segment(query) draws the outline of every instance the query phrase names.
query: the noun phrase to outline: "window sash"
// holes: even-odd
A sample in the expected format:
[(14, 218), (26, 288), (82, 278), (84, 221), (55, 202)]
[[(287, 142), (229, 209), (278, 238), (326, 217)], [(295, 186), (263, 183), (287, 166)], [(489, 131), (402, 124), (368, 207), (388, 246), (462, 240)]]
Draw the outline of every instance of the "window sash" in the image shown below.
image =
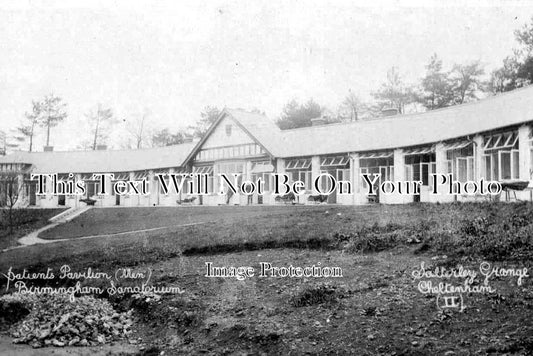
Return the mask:
[(347, 165), (349, 161), (349, 157), (347, 156), (337, 156), (333, 157), (326, 157), (321, 160), (321, 167), (334, 167), (345, 166)]
[(285, 169), (288, 170), (306, 170), (311, 167), (311, 159), (297, 159), (295, 160), (290, 160), (286, 162), (286, 166)]
[(518, 134), (516, 131), (506, 132), (485, 137), (485, 143), (483, 147), (484, 150), (491, 150), (508, 149), (517, 148), (516, 146), (518, 142)]

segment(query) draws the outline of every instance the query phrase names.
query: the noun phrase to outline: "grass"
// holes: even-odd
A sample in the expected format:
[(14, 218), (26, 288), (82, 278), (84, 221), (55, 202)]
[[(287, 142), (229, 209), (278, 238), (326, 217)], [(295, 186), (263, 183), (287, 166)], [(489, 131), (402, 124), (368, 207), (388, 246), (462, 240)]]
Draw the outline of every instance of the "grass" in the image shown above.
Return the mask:
[(0, 214), (0, 250), (18, 245), (17, 240), (27, 234), (48, 224), (49, 219), (65, 210), (66, 209), (15, 209), (13, 212), (15, 219), (15, 226), (12, 233), (9, 232), (9, 228), (7, 225), (7, 214)]
[[(233, 223), (237, 224), (256, 219), (270, 219), (270, 226), (265, 227), (270, 228), (277, 224), (289, 225), (293, 219), (301, 215), (304, 221), (296, 222), (299, 226), (305, 224), (313, 224), (313, 221), (305, 221), (307, 216), (315, 217), (323, 213), (327, 221), (332, 221), (341, 228), (351, 228), (375, 223), (379, 225), (412, 222), (416, 224), (421, 221), (434, 218), (435, 208), (430, 205), (410, 206), (330, 206), (321, 205), (317, 206), (230, 206), (208, 207), (152, 207), (92, 209), (69, 222), (43, 232), (38, 237), (45, 239), (59, 239), (118, 233), (139, 230), (167, 227), (171, 228), (181, 225), (210, 222), (220, 224)], [(450, 219), (454, 218), (453, 209), (447, 209), (446, 214)], [(320, 219), (315, 223), (325, 222)]]
[(245, 219), (252, 219), (259, 216), (279, 217), (302, 209), (306, 211), (306, 207), (287, 207), (283, 206), (245, 207), (236, 206), (230, 207), (155, 207), (121, 208), (92, 209), (67, 223), (41, 233), (39, 237), (45, 239), (57, 239), (117, 233), (132, 231), (167, 227), (171, 228), (181, 225), (210, 222), (224, 222), (239, 221)]
[[(423, 262), (432, 268), (442, 265), (455, 266), (457, 262), (474, 268), (482, 260), (498, 261), (503, 266), (532, 267), (533, 204), (478, 203), (474, 204), (417, 204), (398, 206), (304, 206), (95, 209), (51, 231), (48, 238), (73, 238), (68, 241), (17, 249), (0, 254), (0, 273), (11, 267), (17, 270), (41, 271), (67, 264), (77, 271), (90, 267), (94, 270), (112, 272), (120, 267), (149, 268), (154, 272), (152, 283), (179, 287), (187, 292), (181, 297), (164, 296), (158, 304), (135, 303), (128, 297), (111, 300), (117, 307), (134, 308), (139, 312), (139, 333), (153, 349), (182, 354), (202, 352), (216, 354), (247, 352), (273, 354), (410, 354), (443, 354), (451, 350), (456, 354), (526, 354), (533, 351), (533, 327), (530, 315), (533, 298), (530, 279), (520, 288), (504, 279), (497, 279), (497, 295), (466, 295), (468, 308), (466, 313), (443, 313), (438, 311), (435, 298), (421, 295), (410, 273)], [(268, 262), (275, 266), (308, 266), (320, 262), (325, 266), (340, 266), (344, 277), (333, 281), (316, 278), (251, 278), (241, 281), (231, 278), (205, 278), (205, 264), (208, 260), (217, 266), (253, 266), (257, 269), (260, 262)], [(75, 237), (158, 227), (171, 226), (165, 230), (142, 232), (92, 239), (79, 239)], [(207, 222), (196, 226), (176, 226), (193, 222)], [(443, 261), (432, 259), (437, 255), (448, 255)]]
[[(0, 261), (0, 270), (10, 266), (39, 266), (76, 260), (78, 265), (90, 265), (113, 266), (119, 264), (137, 265), (185, 255), (226, 253), (267, 248), (340, 248), (352, 253), (376, 252), (397, 246), (414, 244), (420, 251), (459, 255), (481, 253), (494, 259), (510, 256), (520, 251), (528, 252), (520, 258), (529, 257), (532, 220), (527, 218), (533, 211), (531, 204), (449, 204), (445, 205), (425, 204), (397, 206), (304, 206), (178, 208), (93, 209), (70, 222), (48, 231), (48, 238), (74, 238), (69, 241), (45, 245), (32, 246), (5, 254)], [(161, 226), (172, 226), (165, 230), (142, 232), (84, 240), (74, 239), (79, 236), (94, 235)], [(180, 223), (207, 222), (203, 225), (179, 227)], [(468, 225), (480, 224), (485, 221), (484, 225), (476, 228)], [(478, 229), (488, 229), (487, 235)]]
[[(170, 228), (163, 231), (142, 232), (87, 240), (73, 240), (52, 244), (25, 247), (23, 251), (13, 251), (3, 256), (0, 262), (0, 271), (6, 267), (23, 265), (37, 267), (53, 263), (55, 265), (75, 260), (78, 265), (106, 266), (147, 263), (184, 254), (208, 254), (274, 247), (311, 247), (320, 248), (336, 243), (333, 238), (335, 231), (353, 231), (370, 225), (402, 224), (406, 226), (419, 226), (427, 221), (452, 226), (458, 213), (452, 207), (425, 205), (404, 206), (370, 206), (366, 207), (328, 206), (219, 207), (201, 208), (167, 208), (93, 209), (70, 222), (48, 231), (54, 238), (64, 238), (129, 230), (204, 221), (213, 221), (202, 225)], [(443, 210), (447, 212), (439, 218), (435, 213)], [(162, 214), (157, 219), (151, 218), (159, 212)], [(149, 214), (147, 218), (141, 219), (142, 214)]]

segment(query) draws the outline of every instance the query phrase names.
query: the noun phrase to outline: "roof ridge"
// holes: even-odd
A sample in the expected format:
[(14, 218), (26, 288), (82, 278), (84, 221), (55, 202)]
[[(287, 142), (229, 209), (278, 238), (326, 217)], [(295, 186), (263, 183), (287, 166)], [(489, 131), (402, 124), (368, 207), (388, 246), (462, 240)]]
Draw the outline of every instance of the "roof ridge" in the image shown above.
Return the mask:
[(126, 148), (105, 150), (75, 150), (41, 151), (31, 151), (31, 152), (23, 150), (18, 150), (14, 151), (7, 156), (14, 154), (42, 154), (65, 153), (89, 152), (132, 152), (147, 151), (161, 149), (166, 149), (172, 147), (183, 147), (187, 145), (191, 145), (195, 142), (185, 142), (185, 143), (163, 146), (145, 148), (141, 148), (137, 149), (137, 148), (130, 149)]
[(365, 120), (361, 120), (345, 122), (337, 122), (329, 124), (316, 126), (310, 126), (281, 130), (283, 132), (293, 132), (327, 127), (347, 125), (346, 126), (354, 125), (354, 126), (379, 122), (418, 117), (423, 115), (445, 111), (450, 111), (459, 108), (463, 108), (467, 106), (472, 106), (481, 104), (500, 99), (511, 94), (516, 94), (516, 92), (526, 91), (528, 89), (533, 89), (533, 85), (528, 85), (523, 87), (489, 96), (478, 100), (436, 109), (419, 112), (405, 114), (401, 114), (385, 117), (381, 117)]

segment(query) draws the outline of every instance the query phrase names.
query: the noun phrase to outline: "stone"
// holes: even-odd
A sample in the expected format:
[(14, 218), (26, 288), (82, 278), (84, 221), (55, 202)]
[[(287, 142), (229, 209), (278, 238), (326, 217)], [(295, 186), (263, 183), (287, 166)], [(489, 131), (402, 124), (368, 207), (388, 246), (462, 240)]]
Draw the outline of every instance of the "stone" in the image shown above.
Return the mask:
[(60, 341), (56, 339), (52, 339), (52, 345), (58, 347), (64, 347), (65, 345), (65, 343)]

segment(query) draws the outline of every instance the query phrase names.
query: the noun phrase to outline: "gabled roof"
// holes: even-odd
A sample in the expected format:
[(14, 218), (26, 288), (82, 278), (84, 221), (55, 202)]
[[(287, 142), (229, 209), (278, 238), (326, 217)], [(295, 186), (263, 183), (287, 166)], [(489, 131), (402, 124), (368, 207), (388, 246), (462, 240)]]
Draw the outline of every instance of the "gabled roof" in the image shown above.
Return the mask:
[(275, 157), (279, 157), (282, 156), (284, 151), (282, 135), (283, 131), (271, 120), (263, 114), (249, 112), (239, 109), (226, 109), (226, 112), (236, 121), (241, 124), (244, 129), (254, 138), (270, 153)]
[(12, 154), (0, 158), (0, 163), (31, 163), (33, 167), (32, 173), (100, 173), (126, 172), (162, 168), (178, 167), (182, 165), (185, 158), (195, 144), (187, 143), (185, 144), (147, 149), (125, 150), (69, 151), (41, 152), (26, 152), (18, 151)]
[(216, 121), (214, 122), (203, 137), (191, 151), (185, 161), (186, 162), (192, 159), (201, 148), (212, 133), (224, 118), (230, 118), (254, 140), (258, 144), (262, 146), (271, 156), (276, 157), (280, 156), (283, 152), (283, 147), (282, 132), (276, 124), (263, 114), (248, 112), (241, 109), (233, 109), (225, 108), (220, 114)]
[(151, 149), (131, 150), (50, 152), (17, 152), (0, 158), (0, 163), (31, 163), (35, 173), (59, 173), (124, 172), (185, 166), (194, 156), (223, 118), (227, 117), (233, 120), (273, 157), (283, 158), (383, 150), (436, 143), (479, 133), (533, 122), (533, 85), (475, 102), (417, 114), (398, 115), (374, 120), (309, 127), (282, 131), (276, 124), (264, 115), (236, 109), (225, 109), (200, 142)]
[(283, 153), (278, 157), (290, 157), (351, 152), (359, 152), (399, 148), (434, 143), (533, 121), (533, 85), (528, 87), (486, 98), (478, 101), (422, 113), (398, 115), (380, 119), (309, 127), (282, 131), (283, 143)]

